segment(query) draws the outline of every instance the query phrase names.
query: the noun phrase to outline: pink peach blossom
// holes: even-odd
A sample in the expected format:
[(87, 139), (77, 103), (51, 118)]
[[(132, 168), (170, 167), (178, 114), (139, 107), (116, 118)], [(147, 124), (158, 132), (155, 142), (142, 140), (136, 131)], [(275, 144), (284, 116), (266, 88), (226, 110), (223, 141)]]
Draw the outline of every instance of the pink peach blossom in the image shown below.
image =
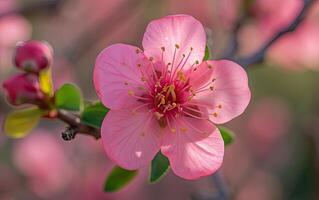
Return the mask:
[[(31, 36), (32, 28), (30, 23), (23, 17), (19, 15), (10, 15), (8, 16), (4, 16), (0, 18), (0, 82), (3, 77), (5, 77), (13, 65), (12, 59), (14, 52), (14, 48), (17, 42), (29, 39)], [(1, 3), (0, 6), (1, 8)]]
[(14, 57), (14, 61), (17, 68), (27, 71), (27, 72), (38, 73), (42, 70), (46, 69), (47, 68), (52, 64), (53, 60), (53, 50), (51, 46), (47, 43), (42, 41), (30, 40), (31, 41), (20, 42), (17, 44)]
[(13, 105), (19, 105), (27, 103), (33, 103), (37, 101), (40, 101), (44, 99), (44, 94), (41, 90), (37, 75), (33, 74), (32, 74), (22, 73), (24, 74), (19, 74), (12, 77), (8, 79), (3, 83), (3, 87), (6, 92), (8, 102)]
[(13, 160), (15, 165), (20, 172), (28, 178), (29, 184), (28, 184), (31, 190), (38, 195), (43, 198), (52, 196), (52, 195), (61, 191), (66, 188), (72, 177), (72, 166), (70, 162), (66, 156), (64, 150), (63, 145), (58, 142), (59, 140), (45, 131), (41, 130), (37, 130), (35, 133), (28, 136), (23, 140), (19, 141), (15, 146), (13, 156)]
[(108, 156), (120, 166), (130, 170), (142, 168), (148, 165), (159, 150), (169, 159), (171, 167), (175, 174), (186, 179), (194, 179), (214, 173), (222, 164), (224, 152), (224, 144), (219, 131), (214, 124), (224, 123), (243, 113), (250, 100), (250, 92), (246, 72), (237, 64), (227, 60), (211, 61), (202, 61), (205, 52), (206, 38), (204, 29), (200, 22), (188, 15), (172, 15), (153, 21), (147, 26), (142, 43), (145, 52), (134, 46), (123, 44), (115, 44), (103, 50), (97, 58), (94, 71), (94, 83), (96, 91), (103, 104), (111, 109), (103, 122), (101, 132), (104, 148)]

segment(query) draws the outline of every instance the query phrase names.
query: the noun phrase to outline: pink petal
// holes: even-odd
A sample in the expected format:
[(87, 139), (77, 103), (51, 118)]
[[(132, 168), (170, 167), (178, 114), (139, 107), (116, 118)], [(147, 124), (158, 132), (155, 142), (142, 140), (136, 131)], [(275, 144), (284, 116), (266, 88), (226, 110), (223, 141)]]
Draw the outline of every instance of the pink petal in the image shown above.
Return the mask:
[(132, 110), (124, 109), (126, 110), (113, 111), (111, 110), (107, 115), (102, 124), (101, 133), (104, 148), (107, 154), (115, 163), (124, 168), (130, 170), (138, 169), (149, 164), (159, 150), (160, 149), (159, 136), (158, 132), (159, 128), (155, 119), (151, 113), (143, 110), (145, 112), (137, 112), (133, 113)]
[[(140, 64), (145, 67), (145, 57), (138, 48), (130, 45), (120, 44), (114, 44), (103, 50), (99, 55), (96, 60), (94, 71), (94, 83), (96, 91), (99, 97), (105, 106), (111, 109), (120, 109), (125, 107), (129, 107), (136, 104), (136, 99), (129, 95), (129, 93), (133, 93), (137, 95), (143, 93), (144, 84), (141, 79), (141, 75), (140, 70), (137, 66)], [(142, 69), (145, 73), (147, 71)], [(137, 53), (138, 50), (141, 53)]]
[[(163, 54), (163, 60), (165, 64), (171, 63), (175, 68), (180, 62), (183, 58), (182, 66), (186, 60), (184, 69), (186, 69), (197, 61), (200, 63), (204, 57), (206, 41), (206, 35), (203, 27), (201, 23), (197, 20), (191, 16), (187, 15), (172, 15), (159, 19), (155, 20), (149, 23), (146, 29), (142, 42), (145, 53), (146, 56), (151, 57), (158, 61), (162, 61), (162, 52)], [(174, 58), (174, 52), (176, 49), (176, 54)], [(164, 46), (165, 51), (161, 50)], [(183, 59), (184, 53), (185, 58)], [(178, 50), (176, 47), (177, 44)]]
[(160, 148), (163, 154), (168, 157), (172, 169), (175, 174), (185, 179), (195, 179), (212, 174), (218, 170), (222, 164), (224, 152), (224, 143), (219, 131), (209, 120), (200, 120), (188, 117), (183, 117), (182, 119), (175, 121), (175, 123), (171, 125), (171, 131), (167, 131), (163, 137), (163, 146)]
[[(208, 109), (209, 115), (210, 120), (216, 123), (224, 123), (234, 118), (243, 113), (249, 102), (251, 97), (250, 89), (249, 88), (247, 75), (245, 71), (242, 67), (235, 63), (231, 61), (223, 60), (217, 61), (210, 61), (204, 62), (212, 71), (210, 79), (208, 81), (212, 82), (212, 84), (206, 84), (201, 87), (197, 88), (198, 93), (193, 97), (193, 101), (197, 103), (199, 107), (204, 107)], [(200, 64), (204, 67), (206, 65)]]

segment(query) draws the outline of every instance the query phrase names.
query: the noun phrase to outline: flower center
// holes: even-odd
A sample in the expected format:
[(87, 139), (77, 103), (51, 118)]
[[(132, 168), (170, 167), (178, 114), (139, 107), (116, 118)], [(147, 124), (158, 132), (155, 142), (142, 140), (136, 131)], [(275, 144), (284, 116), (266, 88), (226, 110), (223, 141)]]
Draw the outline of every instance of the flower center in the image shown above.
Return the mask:
[(181, 106), (186, 102), (189, 95), (189, 85), (187, 81), (186, 83), (186, 79), (184, 75), (182, 79), (179, 78), (175, 80), (171, 80), (168, 78), (165, 80), (160, 80), (155, 83), (152, 93), (153, 99), (153, 107), (154, 111), (157, 116), (157, 117), (166, 116), (175, 116), (182, 110)]

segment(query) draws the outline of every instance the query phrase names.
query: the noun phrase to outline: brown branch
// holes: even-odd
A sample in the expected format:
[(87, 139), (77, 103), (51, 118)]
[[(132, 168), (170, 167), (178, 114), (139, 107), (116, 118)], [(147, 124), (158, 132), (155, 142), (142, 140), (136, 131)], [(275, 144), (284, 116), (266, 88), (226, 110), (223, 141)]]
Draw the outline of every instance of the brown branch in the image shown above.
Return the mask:
[(254, 53), (246, 57), (242, 57), (237, 59), (232, 59), (236, 62), (245, 67), (249, 66), (250, 65), (258, 63), (263, 61), (264, 58), (266, 53), (270, 46), (276, 42), (276, 41), (287, 33), (294, 31), (301, 23), (304, 19), (311, 6), (316, 0), (303, 0), (304, 3), (302, 8), (298, 14), (292, 21), (289, 25), (285, 27), (281, 30), (276, 33), (258, 50)]
[(28, 4), (24, 6), (18, 7), (14, 9), (6, 11), (7, 12), (0, 13), (0, 18), (5, 16), (18, 13), (23, 15), (34, 14), (35, 11), (54, 11), (60, 7), (65, 0), (43, 0), (32, 3), (28, 3)]
[[(64, 122), (70, 126), (66, 131), (70, 131), (70, 127), (72, 131), (72, 135), (70, 139), (73, 139), (75, 135), (76, 134), (78, 133), (83, 134), (90, 135), (97, 139), (101, 138), (100, 134), (100, 130), (96, 128), (86, 125), (82, 123), (80, 118), (68, 112), (63, 110), (59, 110), (57, 116), (57, 118)], [(66, 140), (68, 140), (64, 138), (64, 137), (62, 138)]]

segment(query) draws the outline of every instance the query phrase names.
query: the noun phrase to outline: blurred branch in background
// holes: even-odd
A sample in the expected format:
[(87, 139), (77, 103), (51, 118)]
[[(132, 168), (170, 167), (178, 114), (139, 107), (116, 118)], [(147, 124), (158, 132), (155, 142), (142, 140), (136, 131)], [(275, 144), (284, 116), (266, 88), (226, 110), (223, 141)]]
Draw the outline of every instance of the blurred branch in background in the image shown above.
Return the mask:
[[(89, 51), (91, 47), (95, 45), (102, 37), (105, 37), (105, 31), (111, 32), (112, 30), (116, 30), (116, 26), (120, 25), (122, 21), (125, 21), (130, 18), (140, 5), (142, 1), (134, 0), (125, 0), (119, 4), (114, 10), (109, 17), (107, 17), (99, 22), (92, 25), (92, 27), (88, 28), (81, 34), (78, 37), (74, 43), (70, 48), (72, 49), (66, 52), (70, 53), (68, 56), (71, 61), (77, 60), (77, 58), (82, 57), (85, 52)], [(105, 15), (109, 14), (108, 11)]]
[(311, 5), (317, 0), (303, 0), (303, 6), (300, 11), (298, 15), (294, 18), (289, 25), (285, 27), (281, 30), (276, 33), (258, 50), (252, 54), (246, 57), (242, 57), (236, 58), (235, 55), (238, 49), (238, 42), (236, 37), (237, 35), (235, 34), (240, 28), (243, 23), (244, 17), (240, 19), (234, 29), (235, 32), (232, 40), (230, 44), (230, 50), (227, 51), (224, 57), (227, 58), (231, 59), (238, 63), (246, 68), (250, 65), (258, 63), (263, 61), (265, 55), (270, 46), (287, 33), (294, 31), (301, 23), (305, 17), (311, 7)]
[(57, 10), (66, 0), (45, 0), (41, 1), (38, 1), (24, 5), (18, 7), (14, 9), (1, 13), (0, 12), (0, 17), (17, 13), (24, 15), (34, 14), (35, 11), (46, 11), (53, 12)]

